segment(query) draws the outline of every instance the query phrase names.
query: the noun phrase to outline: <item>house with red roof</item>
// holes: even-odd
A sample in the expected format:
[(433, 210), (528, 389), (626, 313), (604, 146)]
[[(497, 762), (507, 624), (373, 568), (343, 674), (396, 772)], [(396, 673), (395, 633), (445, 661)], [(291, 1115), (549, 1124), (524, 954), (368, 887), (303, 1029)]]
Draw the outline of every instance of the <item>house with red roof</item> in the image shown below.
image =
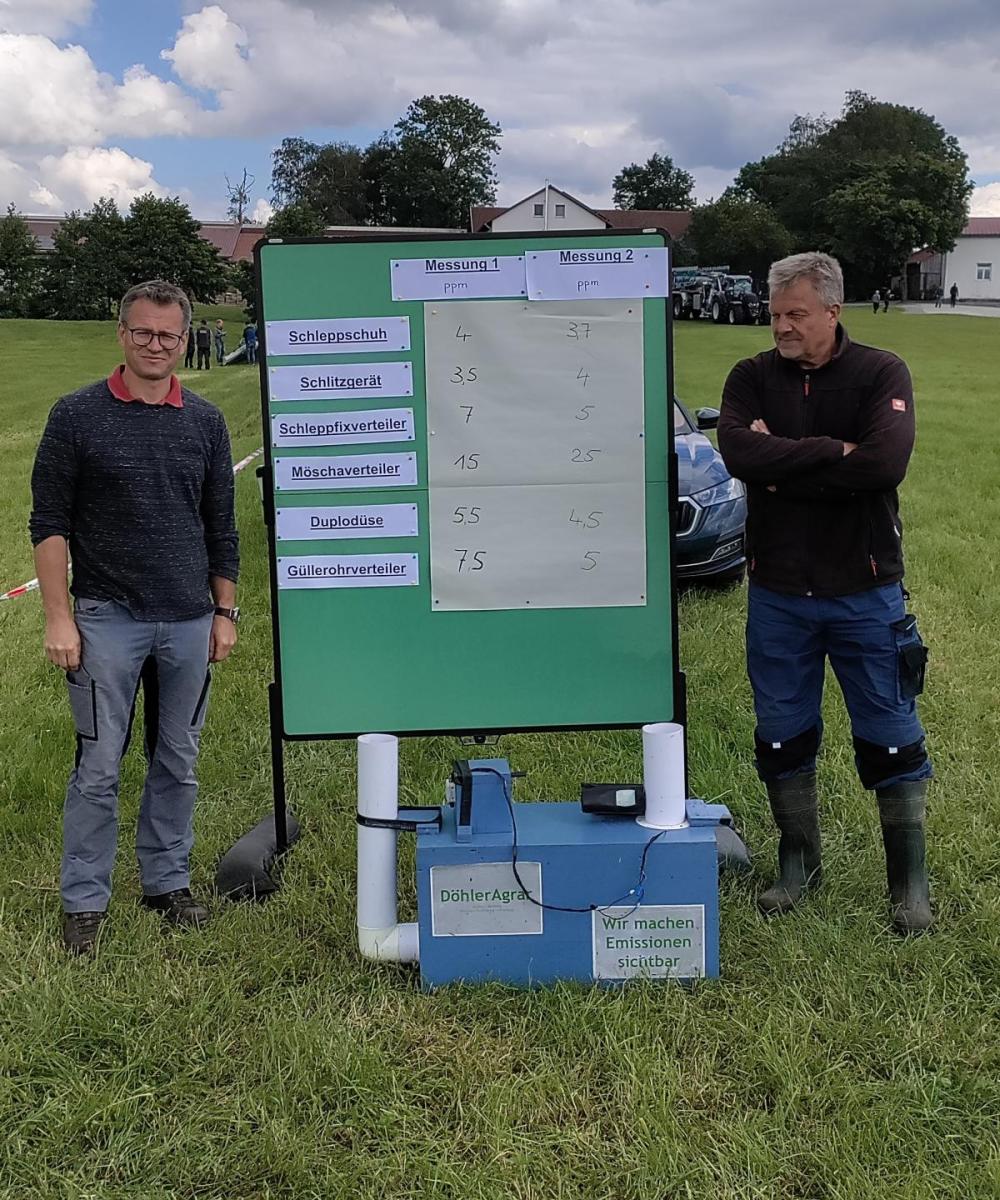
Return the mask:
[(547, 185), (513, 205), (506, 207), (472, 206), (470, 212), (470, 228), (472, 232), (540, 232), (565, 230), (577, 231), (611, 229), (624, 231), (650, 229), (663, 229), (676, 241), (689, 229), (691, 211), (595, 209), (589, 207), (562, 189)]
[(946, 299), (953, 284), (958, 284), (958, 300), (969, 302), (983, 301), (1000, 302), (1000, 217), (970, 217), (951, 252), (940, 253), (926, 248), (912, 255), (906, 265), (906, 294), (909, 299), (930, 298), (936, 285), (942, 285)]

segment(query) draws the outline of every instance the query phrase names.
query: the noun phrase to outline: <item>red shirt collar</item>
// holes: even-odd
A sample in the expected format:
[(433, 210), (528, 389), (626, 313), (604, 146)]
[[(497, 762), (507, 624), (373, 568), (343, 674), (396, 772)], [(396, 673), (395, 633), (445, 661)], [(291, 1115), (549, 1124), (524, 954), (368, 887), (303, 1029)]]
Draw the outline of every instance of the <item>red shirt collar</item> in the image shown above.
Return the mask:
[[(107, 384), (113, 396), (126, 403), (137, 400), (129, 391), (123, 377), (124, 365), (114, 369), (107, 380)], [(176, 408), (183, 408), (183, 403), (180, 383), (176, 376), (172, 374), (168, 393), (162, 402)]]

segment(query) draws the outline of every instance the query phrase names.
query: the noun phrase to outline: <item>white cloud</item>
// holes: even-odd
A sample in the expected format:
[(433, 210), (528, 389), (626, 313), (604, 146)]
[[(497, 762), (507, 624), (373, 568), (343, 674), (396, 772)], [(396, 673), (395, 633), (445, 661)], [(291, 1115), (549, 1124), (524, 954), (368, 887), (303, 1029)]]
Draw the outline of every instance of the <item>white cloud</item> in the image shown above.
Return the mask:
[(123, 210), (135, 196), (148, 192), (164, 196), (168, 191), (154, 177), (152, 164), (115, 147), (73, 147), (61, 153), (43, 155), (18, 161), (0, 152), (0, 197), (4, 208), (11, 202), (21, 211), (39, 215), (86, 209), (101, 197), (112, 197)]
[(111, 197), (123, 210), (137, 196), (150, 191), (158, 195), (165, 195), (165, 189), (154, 180), (152, 163), (135, 157), (116, 147), (73, 148), (58, 156), (45, 156), (39, 164), (40, 175), (46, 184), (52, 184), (65, 195), (78, 196), (87, 207), (101, 197)]
[(989, 216), (1000, 217), (1000, 182), (996, 182), (978, 187), (974, 190), (970, 206), (970, 215), (978, 217)]
[(252, 213), (249, 219), (251, 223), (265, 225), (269, 222), (275, 211), (274, 206), (265, 198), (259, 198), (256, 203)]
[(62, 48), (50, 39), (39, 35), (0, 34), (0, 110), (4, 115), (1, 143), (11, 146), (55, 146), (73, 144), (97, 145), (111, 137), (140, 133), (146, 135), (183, 133), (197, 105), (175, 84), (161, 81), (139, 65), (127, 70), (121, 84), (97, 70), (85, 49), (75, 44)]
[(93, 0), (0, 0), (0, 31), (14, 33), (35, 33), (56, 37), (64, 35), (73, 26), (82, 24), (89, 18), (93, 5)]
[(178, 77), (191, 87), (225, 93), (246, 88), (251, 83), (253, 74), (246, 53), (247, 35), (239, 25), (230, 19), (225, 11), (215, 4), (185, 17), (172, 49), (161, 51), (161, 58), (171, 62)]

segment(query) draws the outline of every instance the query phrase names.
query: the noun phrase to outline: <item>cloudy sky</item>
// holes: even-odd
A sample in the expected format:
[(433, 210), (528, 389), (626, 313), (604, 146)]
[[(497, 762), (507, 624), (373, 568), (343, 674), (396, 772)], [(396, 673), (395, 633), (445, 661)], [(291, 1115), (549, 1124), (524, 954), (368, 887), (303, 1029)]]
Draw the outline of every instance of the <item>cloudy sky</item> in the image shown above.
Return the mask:
[(837, 114), (847, 88), (925, 109), (961, 140), (977, 185), (972, 212), (1000, 215), (1000, 4), (995, 0), (768, 0), (324, 0), (0, 0), (0, 201), (30, 213), (62, 213), (110, 194), (123, 206), (142, 191), (182, 196), (200, 219), (221, 219), (226, 207), (225, 175), (255, 174), (254, 202), (266, 208), (272, 149), (285, 135), (365, 144), (396, 121), (413, 97), (454, 92), (477, 101), (503, 128), (499, 202), (512, 203), (548, 180), (596, 206), (610, 205), (611, 179), (622, 166), (659, 151), (694, 173), (698, 198), (717, 196), (744, 162), (773, 150), (796, 113)]

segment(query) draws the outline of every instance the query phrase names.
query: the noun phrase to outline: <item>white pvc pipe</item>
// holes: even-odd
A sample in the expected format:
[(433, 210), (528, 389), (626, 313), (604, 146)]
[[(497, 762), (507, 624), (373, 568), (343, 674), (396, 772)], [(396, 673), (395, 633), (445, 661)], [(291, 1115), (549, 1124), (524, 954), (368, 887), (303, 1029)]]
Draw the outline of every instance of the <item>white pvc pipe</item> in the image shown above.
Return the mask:
[[(397, 830), (373, 828), (358, 824), (357, 917), (359, 949), (364, 957), (382, 961), (418, 961), (417, 925), (397, 923)], [(395, 820), (398, 814), (398, 740), (394, 735), (366, 734), (358, 738), (358, 814), (372, 818)]]
[(645, 815), (637, 819), (640, 825), (653, 829), (665, 829), (680, 828), (686, 825), (686, 807), (684, 729), (679, 723), (657, 723), (642, 726), (644, 778), (646, 800)]

